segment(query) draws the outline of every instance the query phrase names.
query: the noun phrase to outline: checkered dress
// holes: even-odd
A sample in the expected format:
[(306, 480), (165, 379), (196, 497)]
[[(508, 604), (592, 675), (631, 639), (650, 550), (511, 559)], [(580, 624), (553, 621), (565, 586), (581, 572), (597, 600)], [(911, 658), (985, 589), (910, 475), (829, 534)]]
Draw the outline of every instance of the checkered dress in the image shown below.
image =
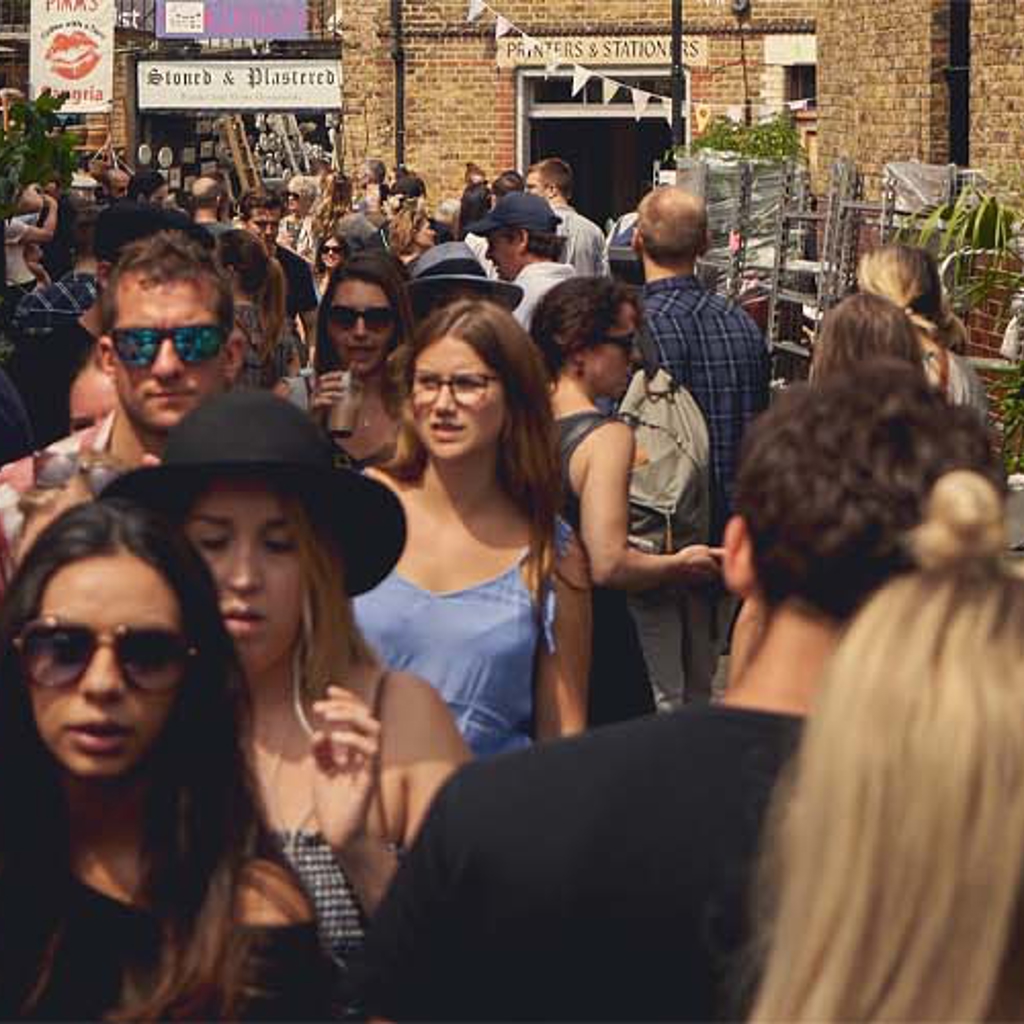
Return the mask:
[(321, 943), (325, 951), (340, 968), (344, 969), (356, 953), (361, 949), (364, 937), (366, 920), (355, 893), (337, 861), (329, 845), (320, 833), (301, 831), (275, 833), (283, 852), (305, 887), (314, 905)]

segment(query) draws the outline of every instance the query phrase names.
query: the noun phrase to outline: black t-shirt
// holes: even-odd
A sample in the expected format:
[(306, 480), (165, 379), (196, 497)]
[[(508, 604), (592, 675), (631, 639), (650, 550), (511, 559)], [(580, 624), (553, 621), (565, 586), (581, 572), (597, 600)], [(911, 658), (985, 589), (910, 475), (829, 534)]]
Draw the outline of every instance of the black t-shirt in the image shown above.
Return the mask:
[(34, 446), (34, 436), (27, 413), (21, 398), (5, 371), (0, 368), (0, 466), (15, 461), (32, 452)]
[(730, 1016), (740, 1009), (734, 976), (748, 939), (748, 891), (763, 818), (775, 780), (799, 737), (800, 719), (723, 707), (693, 707), (465, 767), (446, 784), (372, 923), (358, 980), (362, 1002), (373, 1015), (391, 1019), (704, 1020)]
[(14, 351), (6, 367), (23, 401), (34, 431), (36, 446), (42, 448), (68, 435), (70, 428), (70, 388), (75, 376), (87, 360), (97, 339), (76, 320), (59, 326), (45, 336), (28, 336), (16, 339)]
[[(67, 924), (57, 948), (49, 980), (27, 1019), (62, 1020), (100, 1020), (119, 1003), (126, 970), (145, 982), (157, 972), (162, 938), (158, 920), (148, 912), (119, 902), (80, 883), (72, 882), (63, 901)], [(246, 927), (251, 942), (243, 975), (253, 994), (245, 1000), (241, 1020), (325, 1020), (329, 1010), (329, 973), (319, 946), (314, 923), (276, 927)], [(34, 981), (35, 957), (21, 946), (0, 955), (4, 969), (0, 978), (0, 1019), (11, 1020), (20, 1017), (18, 1009)]]
[(307, 261), (282, 246), (276, 248), (276, 256), (282, 268), (286, 282), (286, 312), (290, 319), (304, 312), (317, 308), (318, 302), (311, 268)]

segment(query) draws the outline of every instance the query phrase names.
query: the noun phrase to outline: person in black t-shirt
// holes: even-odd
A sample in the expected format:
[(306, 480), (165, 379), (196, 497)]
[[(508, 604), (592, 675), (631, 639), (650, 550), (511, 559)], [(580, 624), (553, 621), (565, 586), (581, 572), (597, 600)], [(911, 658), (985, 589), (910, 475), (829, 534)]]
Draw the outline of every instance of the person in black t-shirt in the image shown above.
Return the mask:
[(973, 415), (952, 409), (911, 368), (882, 362), (815, 389), (794, 386), (753, 426), (739, 472), (734, 516), (726, 532), (724, 570), (730, 588), (763, 608), (765, 625), (725, 706), (692, 706), (673, 713), (599, 730), (589, 735), (464, 768), (443, 789), (371, 926), (361, 978), (362, 997), (372, 1015), (390, 1019), (705, 1020), (742, 1014), (747, 990), (743, 957), (748, 938), (748, 894), (761, 823), (777, 777), (796, 742), (820, 673), (844, 621), (867, 596), (906, 564), (901, 535), (920, 520), (923, 503), (936, 477), (957, 466), (998, 474), (984, 430)]
[(302, 324), (302, 339), (307, 349), (311, 349), (316, 339), (316, 317), (318, 302), (311, 265), (301, 257), (277, 244), (278, 232), (283, 215), (284, 205), (280, 195), (270, 192), (249, 192), (241, 199), (240, 212), (245, 227), (259, 236), (269, 257), (278, 259), (286, 280), (286, 331), (295, 334), (296, 319)]

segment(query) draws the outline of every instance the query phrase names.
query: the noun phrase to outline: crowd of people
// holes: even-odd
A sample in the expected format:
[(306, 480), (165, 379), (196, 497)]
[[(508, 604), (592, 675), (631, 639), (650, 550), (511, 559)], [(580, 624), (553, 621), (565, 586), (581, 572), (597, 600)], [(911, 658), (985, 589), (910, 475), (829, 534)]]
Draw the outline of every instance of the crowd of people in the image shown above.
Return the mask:
[(519, 174), (467, 166), (464, 195), (431, 206), (422, 178), (368, 159), (354, 179), (328, 169), (232, 199), (227, 180), (200, 177), (181, 211), (158, 173), (103, 173), (98, 197), (27, 187), (7, 231), (3, 325), (9, 353), (0, 381), (0, 1017), (5, 1019), (760, 1020), (981, 1020), (1018, 1018), (1024, 998), (1018, 969), (1024, 794), (1024, 582), (1005, 544), (1005, 478), (993, 445), (983, 384), (964, 356), (965, 336), (927, 251), (891, 244), (863, 257), (858, 290), (825, 316), (807, 382), (772, 391), (770, 347), (752, 317), (697, 278), (709, 231), (704, 201), (671, 186), (647, 194), (629, 228), (643, 286), (611, 276), (605, 233), (574, 209), (572, 168), (552, 157)]

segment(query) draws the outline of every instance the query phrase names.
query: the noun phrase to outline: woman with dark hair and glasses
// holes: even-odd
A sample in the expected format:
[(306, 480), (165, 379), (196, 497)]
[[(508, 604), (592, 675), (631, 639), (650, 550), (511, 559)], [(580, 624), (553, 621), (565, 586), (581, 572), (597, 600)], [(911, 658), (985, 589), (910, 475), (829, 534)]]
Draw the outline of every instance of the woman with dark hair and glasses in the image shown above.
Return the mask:
[(347, 433), (331, 431), (343, 463), (355, 468), (382, 463), (393, 455), (399, 426), (399, 402), (388, 369), (390, 355), (411, 336), (412, 313), (401, 271), (392, 258), (384, 254), (362, 253), (353, 257), (332, 274), (320, 305), (315, 363), (316, 381), (312, 402), (313, 414), (330, 426), (332, 407), (344, 399), (359, 402)]
[(589, 558), (593, 584), (593, 648), (590, 683), (590, 722), (597, 725), (653, 711), (652, 696), (638, 636), (626, 603), (625, 589), (640, 590), (669, 583), (700, 583), (719, 576), (719, 551), (698, 544), (673, 554), (655, 555), (639, 551), (629, 545), (629, 479), (635, 456), (634, 432), (624, 423), (598, 410), (597, 399), (620, 400), (630, 381), (634, 344), (642, 313), (633, 290), (608, 278), (577, 278), (559, 284), (543, 298), (534, 316), (531, 332), (544, 357), (553, 385), (552, 400), (558, 429), (564, 498), (563, 515), (577, 531)]
[(26, 557), (7, 594), (0, 626), (0, 816), (0, 1017), (48, 1019), (306, 1019), (322, 1017), (327, 1007), (325, 977), (309, 905), (288, 871), (275, 861), (262, 828), (240, 736), (246, 729), (244, 690), (231, 641), (221, 622), (215, 589), (201, 558), (151, 513), (118, 502), (96, 502), (74, 508), (51, 525)]

